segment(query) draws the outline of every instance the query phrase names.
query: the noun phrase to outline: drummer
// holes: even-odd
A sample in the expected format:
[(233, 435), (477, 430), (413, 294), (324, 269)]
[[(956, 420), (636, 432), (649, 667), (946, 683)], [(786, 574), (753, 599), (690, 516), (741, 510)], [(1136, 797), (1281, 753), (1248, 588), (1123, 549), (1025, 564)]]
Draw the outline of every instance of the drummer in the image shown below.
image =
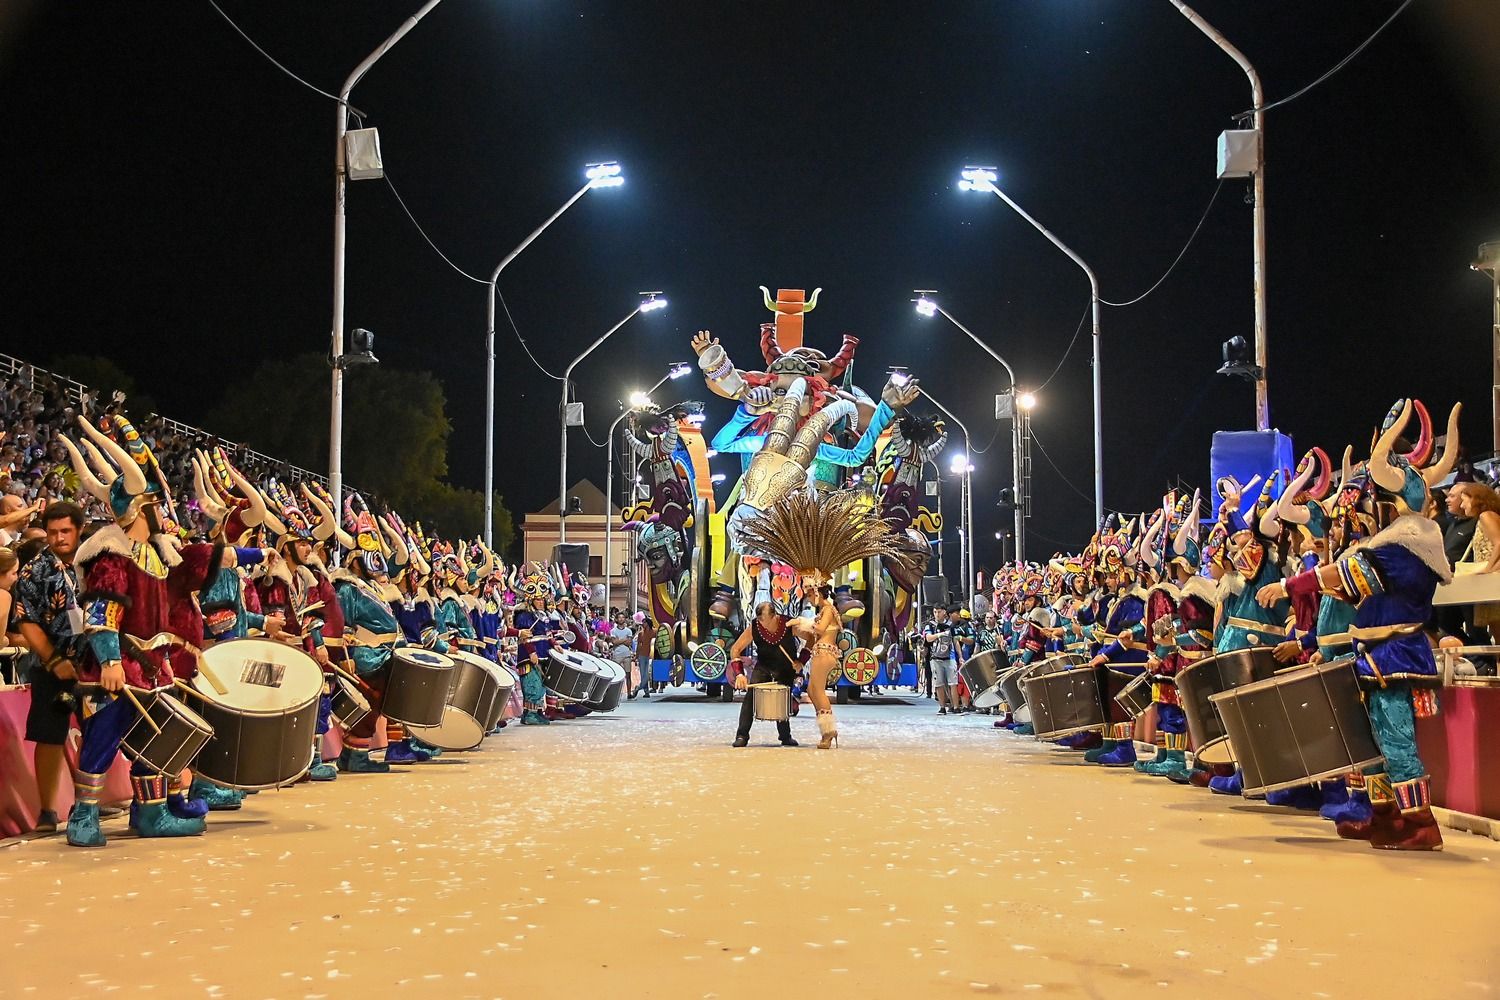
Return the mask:
[(547, 725), (551, 721), (544, 713), (546, 709), (546, 688), (543, 674), (545, 663), (555, 645), (564, 647), (571, 635), (551, 608), (551, 604), (556, 595), (553, 585), (541, 568), (534, 565), (521, 582), (524, 606), (515, 612), (512, 627), (506, 630), (506, 635), (520, 639), (517, 664), (521, 674), (523, 701), (522, 725)]
[[(795, 639), (789, 626), (789, 617), (778, 613), (773, 602), (765, 601), (757, 605), (755, 615), (730, 648), (731, 659), (738, 663), (750, 647), (754, 647), (756, 659), (748, 684), (742, 671), (734, 680), (735, 689), (745, 691), (752, 684), (774, 683), (791, 688), (801, 670)], [(749, 691), (742, 704), (736, 735), (732, 745), (738, 748), (747, 746), (754, 715), (754, 695)], [(781, 719), (776, 722), (780, 746), (795, 747), (800, 745), (791, 735), (789, 719)]]
[[(1106, 589), (1115, 595), (1104, 630), (1107, 640), (1088, 665), (1095, 669), (1102, 667), (1132, 676), (1141, 674), (1145, 669), (1147, 651), (1132, 640), (1131, 631), (1144, 615), (1145, 603), (1135, 584), (1135, 565), (1129, 524), (1123, 530), (1105, 533), (1099, 542), (1098, 561), (1104, 572)], [(1086, 752), (1084, 760), (1108, 767), (1128, 767), (1134, 764), (1136, 757), (1133, 740), (1134, 723), (1106, 724), (1105, 736), (1099, 746)]]
[(337, 764), (341, 771), (361, 773), (388, 773), (390, 764), (426, 762), (431, 755), (414, 747), (408, 738), (394, 741), (387, 747), (384, 761), (373, 761), (369, 753), (380, 715), (393, 652), (406, 644), (390, 606), (391, 599), (399, 599), (399, 593), (391, 586), (375, 519), (359, 494), (351, 494), (345, 504), (346, 523), (357, 544), (347, 567), (332, 573), (336, 594), (344, 618), (346, 650), (371, 706), (371, 712), (349, 731)]

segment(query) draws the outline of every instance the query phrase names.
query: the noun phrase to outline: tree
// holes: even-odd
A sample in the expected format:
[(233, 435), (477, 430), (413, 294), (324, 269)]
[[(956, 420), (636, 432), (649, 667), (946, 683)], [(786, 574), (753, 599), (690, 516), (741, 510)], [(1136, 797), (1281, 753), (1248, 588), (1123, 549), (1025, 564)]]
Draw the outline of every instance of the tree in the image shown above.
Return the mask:
[[(409, 520), (419, 520), (448, 538), (473, 537), (482, 533), (482, 493), (446, 483), (448, 439), (451, 433), (442, 386), (432, 374), (381, 367), (355, 368), (345, 373), (343, 464), (345, 484), (377, 494)], [(326, 426), (330, 394), (327, 361), (319, 354), (260, 362), (248, 379), (230, 383), (207, 421), (214, 432), (306, 469), (324, 469), (328, 463)], [(497, 548), (503, 551), (514, 539), (514, 522), (496, 496), (494, 530)]]

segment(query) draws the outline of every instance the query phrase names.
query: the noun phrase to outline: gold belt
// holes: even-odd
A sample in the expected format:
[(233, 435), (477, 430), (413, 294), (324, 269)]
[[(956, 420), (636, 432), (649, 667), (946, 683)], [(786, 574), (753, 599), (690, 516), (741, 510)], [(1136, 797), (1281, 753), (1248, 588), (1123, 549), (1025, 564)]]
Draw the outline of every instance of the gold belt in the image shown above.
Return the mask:
[(1225, 623), (1249, 630), (1263, 632), (1284, 637), (1288, 634), (1285, 626), (1279, 626), (1231, 616), (1226, 619)]
[(395, 642), (400, 636), (400, 632), (392, 632), (376, 633), (362, 627), (356, 627), (353, 632), (352, 645), (370, 647), (383, 646)]
[(1398, 624), (1364, 627), (1351, 627), (1347, 635), (1353, 639), (1364, 641), (1380, 641), (1398, 636), (1411, 635), (1422, 630), (1423, 623)]

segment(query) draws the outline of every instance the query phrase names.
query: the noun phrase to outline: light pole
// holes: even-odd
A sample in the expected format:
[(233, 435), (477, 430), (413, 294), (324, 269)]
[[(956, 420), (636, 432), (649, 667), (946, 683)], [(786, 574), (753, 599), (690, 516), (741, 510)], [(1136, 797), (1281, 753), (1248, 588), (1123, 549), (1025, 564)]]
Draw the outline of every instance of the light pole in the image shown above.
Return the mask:
[[(1012, 438), (1012, 482), (1017, 506), (1014, 514), (1018, 560), (1024, 558), (1025, 509), (1021, 502), (1024, 479), (1023, 460), (1026, 429), (1025, 422), (1036, 400), (1033, 394), (1019, 390), (1014, 370), (1003, 357), (942, 307), (932, 296), (936, 294), (932, 289), (916, 289), (917, 299), (913, 300), (918, 314), (927, 317), (941, 315), (966, 335), (1005, 369), (1010, 379), (1009, 394), (1011, 398)], [(1023, 405), (1023, 400), (1030, 400), (1029, 404)]]
[(537, 238), (590, 190), (606, 187), (617, 187), (625, 183), (619, 165), (613, 161), (588, 165), (586, 171), (587, 182), (547, 219), (497, 264), (488, 283), (487, 295), (485, 448), (484, 497), (484, 538), (487, 546), (492, 544), (495, 374), (495, 348), (497, 285), (501, 273)]
[[(633, 310), (596, 340), (569, 364), (562, 379), (562, 389), (559, 413), (560, 427), (559, 508), (559, 545), (566, 542), (567, 491), (566, 486), (567, 464), (567, 429), (569, 425), (569, 392), (572, 371), (580, 363), (617, 331), (638, 314), (660, 310), (667, 306), (667, 300), (659, 297), (661, 292), (642, 292), (644, 298)], [(580, 414), (579, 425), (583, 421)], [(609, 513), (606, 509), (606, 522)]]
[(645, 392), (632, 392), (628, 397), (629, 404), (613, 422), (607, 432), (606, 502), (605, 509), (606, 522), (603, 561), (606, 592), (606, 605), (608, 605), (612, 591), (612, 564), (611, 560), (612, 544), (613, 470), (615, 433), (620, 424), (628, 415), (652, 403), (649, 395), (669, 380), (674, 380), (691, 373), (692, 367), (684, 363), (676, 363), (671, 366), (666, 374)]
[[(964, 437), (964, 449), (962, 455), (954, 457), (951, 469), (960, 480), (961, 489), (960, 520), (961, 552), (960, 571), (965, 581), (961, 589), (967, 603), (972, 585), (972, 519), (971, 486), (973, 466), (970, 460), (971, 450), (971, 436), (966, 425), (923, 386), (919, 386), (918, 392), (935, 406), (958, 427)], [(904, 385), (908, 377), (903, 373), (893, 373), (890, 380), (898, 386)], [(941, 470), (939, 470), (939, 488), (941, 492)], [(939, 555), (941, 564), (942, 547), (940, 540)]]
[(329, 435), (329, 484), (333, 510), (336, 516), (341, 509), (342, 463), (343, 371), (346, 240), (345, 198), (347, 181), (345, 139), (348, 128), (348, 100), (353, 89), (374, 64), (441, 1), (427, 0), (416, 13), (403, 22), (401, 26), (354, 69), (343, 84), (337, 109), (335, 165), (335, 200), (333, 246), (333, 303), (330, 345), (332, 366)]
[(1081, 268), (1087, 275), (1091, 288), (1092, 340), (1092, 368), (1094, 471), (1096, 526), (1103, 523), (1104, 510), (1103, 497), (1103, 464), (1101, 366), (1100, 301), (1098, 282), (1094, 270), (1065, 244), (1024, 210), (997, 186), (998, 174), (994, 168), (967, 166), (962, 172), (958, 187), (965, 191), (979, 191), (993, 193), (1020, 215)]
[(1253, 175), (1253, 262), (1254, 330), (1256, 364), (1260, 371), (1256, 384), (1256, 412), (1257, 430), (1264, 431), (1270, 429), (1267, 371), (1265, 268), (1266, 245), (1264, 167), (1265, 161), (1263, 104), (1264, 100), (1260, 77), (1245, 55), (1191, 8), (1180, 0), (1170, 0), (1186, 18), (1236, 62), (1249, 78), (1252, 91), (1252, 126), (1255, 137), (1255, 164)]

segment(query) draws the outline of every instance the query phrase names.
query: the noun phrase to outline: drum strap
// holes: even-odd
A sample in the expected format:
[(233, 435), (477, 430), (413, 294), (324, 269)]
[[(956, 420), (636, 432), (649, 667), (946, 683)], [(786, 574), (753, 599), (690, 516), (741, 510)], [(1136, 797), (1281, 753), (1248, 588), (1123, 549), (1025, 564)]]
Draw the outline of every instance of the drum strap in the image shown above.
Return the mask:
[(1400, 636), (1412, 635), (1422, 630), (1423, 623), (1407, 623), (1364, 627), (1351, 627), (1347, 633), (1348, 637), (1365, 642), (1377, 642)]
[(1231, 616), (1226, 619), (1226, 623), (1251, 631), (1256, 631), (1283, 637), (1287, 636), (1287, 630), (1284, 626)]
[(388, 646), (395, 642), (400, 636), (400, 632), (374, 632), (362, 626), (358, 626), (353, 629), (348, 642), (353, 645), (364, 647), (373, 647)]

